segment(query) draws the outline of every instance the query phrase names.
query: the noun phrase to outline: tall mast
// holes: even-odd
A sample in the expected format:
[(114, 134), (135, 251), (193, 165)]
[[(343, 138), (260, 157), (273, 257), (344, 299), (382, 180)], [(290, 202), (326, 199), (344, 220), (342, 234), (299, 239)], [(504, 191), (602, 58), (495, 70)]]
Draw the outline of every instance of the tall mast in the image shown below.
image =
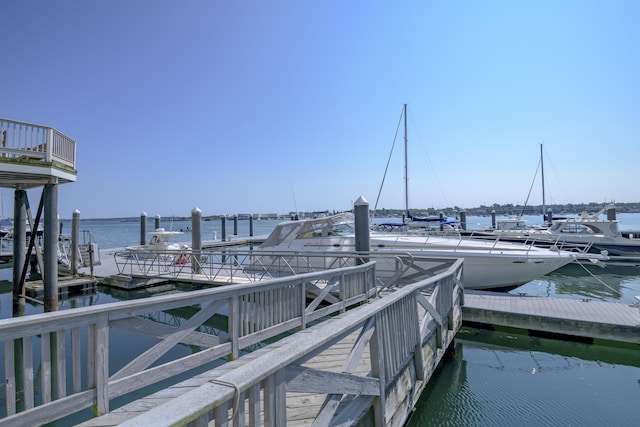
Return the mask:
[[(540, 162), (541, 166), (542, 188), (542, 201), (543, 219), (543, 223), (545, 222), (544, 220), (546, 217), (545, 195), (544, 171), (543, 154), (543, 144), (540, 144)], [(551, 218), (547, 218), (548, 222), (551, 223)]]
[(407, 104), (404, 104), (403, 114), (404, 116), (404, 153), (405, 157), (404, 161), (405, 165), (405, 209), (406, 217), (409, 218), (409, 203), (408, 198), (409, 200), (408, 189), (408, 153), (407, 124)]

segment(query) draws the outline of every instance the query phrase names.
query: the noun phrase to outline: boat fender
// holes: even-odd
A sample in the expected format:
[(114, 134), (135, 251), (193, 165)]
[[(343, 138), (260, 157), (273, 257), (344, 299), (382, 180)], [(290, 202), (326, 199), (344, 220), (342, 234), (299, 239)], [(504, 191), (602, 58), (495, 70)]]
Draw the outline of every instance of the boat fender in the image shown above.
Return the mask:
[(174, 262), (174, 264), (179, 265), (186, 264), (189, 258), (188, 254), (186, 253), (181, 253)]

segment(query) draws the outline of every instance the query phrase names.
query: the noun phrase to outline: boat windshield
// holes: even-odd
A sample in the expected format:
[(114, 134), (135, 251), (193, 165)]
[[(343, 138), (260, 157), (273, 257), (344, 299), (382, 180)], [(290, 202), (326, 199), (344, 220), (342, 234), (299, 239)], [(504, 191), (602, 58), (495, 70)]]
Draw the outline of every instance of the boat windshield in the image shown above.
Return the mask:
[(309, 220), (297, 221), (293, 221), (279, 224), (261, 246), (262, 248), (271, 247), (276, 247), (286, 242), (290, 242), (296, 239), (329, 236), (341, 236), (353, 234), (355, 229), (352, 214), (339, 214), (329, 217)]
[(312, 221), (302, 227), (296, 238), (306, 238), (332, 236), (342, 236), (355, 233), (353, 223), (348, 222), (336, 221), (331, 217), (324, 221)]
[(556, 223), (548, 230), (552, 233), (562, 233), (583, 234), (595, 234), (594, 230), (587, 226), (582, 224)]

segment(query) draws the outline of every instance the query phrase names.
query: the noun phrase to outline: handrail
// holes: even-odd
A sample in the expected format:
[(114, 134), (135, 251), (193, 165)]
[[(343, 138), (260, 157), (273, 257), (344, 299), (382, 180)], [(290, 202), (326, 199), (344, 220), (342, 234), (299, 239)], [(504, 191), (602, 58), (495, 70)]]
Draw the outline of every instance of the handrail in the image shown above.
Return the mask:
[[(453, 310), (460, 307), (462, 292), (458, 281), (463, 260), (458, 260), (446, 271), (433, 277), (402, 288), (383, 298), (354, 309), (308, 329), (303, 340), (294, 335), (281, 340), (274, 349), (268, 346), (221, 369), (208, 372), (206, 377), (211, 379), (202, 385), (147, 412), (143, 412), (122, 425), (205, 425), (214, 419), (217, 426), (229, 423), (229, 408), (233, 415), (248, 415), (248, 426), (260, 425), (260, 414), (255, 413), (256, 408), (264, 408), (265, 425), (269, 425), (268, 416), (273, 425), (284, 425), (286, 421), (286, 394), (298, 392), (327, 395), (316, 416), (314, 425), (330, 425), (336, 412), (337, 402), (351, 402), (343, 407), (342, 420), (349, 416), (352, 423), (363, 408), (373, 405), (374, 425), (386, 425), (391, 418), (401, 422), (402, 418), (393, 418), (397, 412), (409, 413), (399, 393), (391, 392), (393, 398), (386, 402), (387, 392), (393, 381), (409, 370), (412, 374), (402, 381), (424, 380), (424, 374), (433, 360), (425, 360), (423, 347), (429, 347), (427, 354), (443, 351), (457, 329)], [(302, 362), (330, 347), (345, 337), (357, 333), (358, 337), (341, 373), (333, 373), (305, 368)], [(370, 372), (354, 374), (355, 367), (363, 356), (365, 347), (370, 347)], [(304, 380), (305, 374), (319, 381)], [(429, 297), (424, 296), (426, 289), (431, 291)], [(354, 396), (351, 400), (342, 398), (346, 395)], [(314, 408), (309, 407), (308, 411), (313, 414)]]
[[(356, 265), (366, 260), (373, 260), (377, 261), (376, 272), (381, 289), (398, 285), (404, 278), (409, 277), (412, 282), (418, 279), (431, 276), (449, 266), (454, 260), (421, 256), (406, 252), (396, 252), (374, 251), (370, 252), (342, 251), (311, 252), (250, 250), (234, 249), (193, 251), (192, 249), (170, 250), (149, 250), (128, 250), (118, 251), (113, 254), (119, 274), (140, 278), (147, 278), (222, 283), (255, 282), (266, 279)], [(436, 267), (431, 266), (435, 261)], [(428, 268), (423, 264), (430, 264)]]
[(0, 157), (10, 159), (31, 159), (46, 162), (56, 162), (75, 169), (76, 151), (76, 141), (51, 127), (7, 119), (0, 117)]
[[(0, 421), (0, 426), (18, 423), (32, 425), (50, 422), (93, 405), (102, 413), (108, 412), (110, 400), (227, 356), (234, 359), (257, 344), (288, 332), (306, 328), (310, 324), (375, 296), (375, 262), (369, 262), (361, 265), (250, 283), (94, 306), (8, 319), (0, 323), (0, 340), (4, 348), (4, 387), (6, 411)], [(116, 329), (139, 335), (156, 336), (160, 340), (141, 354), (121, 345), (117, 348), (120, 358), (127, 354), (129, 362), (122, 366), (115, 366), (114, 358), (115, 350), (110, 331)], [(207, 334), (200, 327), (226, 307), (228, 312), (226, 337)], [(162, 324), (144, 319), (150, 313), (167, 312), (169, 309), (190, 313), (176, 326)], [(156, 361), (181, 343), (199, 351), (155, 366)], [(317, 295), (311, 302), (306, 299), (309, 293)]]

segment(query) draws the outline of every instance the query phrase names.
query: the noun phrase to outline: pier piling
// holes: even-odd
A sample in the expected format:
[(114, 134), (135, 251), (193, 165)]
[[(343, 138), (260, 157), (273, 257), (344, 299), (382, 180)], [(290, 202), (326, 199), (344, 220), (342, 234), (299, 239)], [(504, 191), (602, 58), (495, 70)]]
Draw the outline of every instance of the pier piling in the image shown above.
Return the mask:
[(22, 294), (21, 290), (22, 284), (22, 271), (25, 264), (26, 254), (26, 212), (27, 194), (25, 190), (15, 190), (14, 195), (13, 246), (13, 293), (15, 298)]
[[(44, 229), (46, 230), (43, 241), (44, 257), (44, 271), (42, 272), (44, 285), (44, 305), (45, 311), (57, 311), (58, 307), (58, 260), (57, 255), (58, 233), (57, 219), (58, 203), (58, 188), (57, 184), (46, 184), (43, 189), (44, 211)], [(32, 230), (32, 236), (37, 230), (37, 224), (35, 224)]]
[(70, 266), (70, 272), (72, 276), (77, 275), (78, 261), (79, 241), (80, 219), (80, 213), (77, 209), (73, 211), (72, 218), (71, 243)]
[[(355, 237), (355, 248), (357, 252), (370, 252), (369, 220), (369, 204), (361, 195), (354, 203)], [(364, 263), (368, 262), (368, 259), (364, 259), (358, 258), (359, 263)]]
[(201, 265), (199, 260), (202, 247), (201, 224), (201, 210), (196, 207), (191, 211), (192, 219), (192, 226), (191, 224), (192, 232), (192, 256), (196, 259), (192, 259), (191, 263), (192, 267), (192, 272), (196, 274), (201, 273)]
[(147, 216), (146, 212), (142, 212), (140, 216), (140, 245), (142, 245), (146, 244), (146, 240), (147, 220)]

